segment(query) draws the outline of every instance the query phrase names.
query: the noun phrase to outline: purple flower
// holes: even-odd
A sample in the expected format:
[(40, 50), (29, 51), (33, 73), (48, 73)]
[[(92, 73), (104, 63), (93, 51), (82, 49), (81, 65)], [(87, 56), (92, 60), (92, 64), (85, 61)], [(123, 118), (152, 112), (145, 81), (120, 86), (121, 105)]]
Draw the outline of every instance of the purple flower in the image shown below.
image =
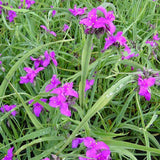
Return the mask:
[(110, 150), (109, 148), (104, 142), (100, 141), (96, 142), (93, 138), (89, 137), (85, 137), (87, 138), (77, 138), (72, 141), (72, 148), (77, 148), (79, 144), (83, 142), (86, 147), (87, 147), (86, 156), (87, 157), (89, 157), (89, 159), (87, 158), (79, 157), (79, 160), (92, 160), (90, 159), (99, 160), (109, 160), (110, 156)]
[[(53, 10), (52, 12), (52, 16), (53, 18), (56, 13), (56, 10)], [(52, 8), (53, 8), (53, 6), (49, 6)]]
[[(0, 61), (0, 65), (2, 65), (2, 61)], [(2, 55), (1, 53), (0, 56)]]
[(13, 156), (13, 151), (14, 147), (13, 147), (9, 149), (6, 156), (1, 160), (12, 160)]
[(66, 24), (64, 24), (63, 31), (64, 32), (66, 32), (69, 28), (70, 27)]
[(84, 11), (88, 8), (85, 7), (81, 9), (82, 8), (77, 8), (76, 4), (75, 6), (74, 4), (74, 9), (69, 9), (70, 12), (75, 16), (80, 15), (82, 15), (86, 12)]
[(90, 80), (86, 80), (85, 92), (91, 88), (91, 87), (94, 83), (94, 79)]
[(0, 16), (2, 13), (3, 6), (2, 8), (1, 5), (3, 5), (2, 1), (0, 1)]
[(58, 96), (56, 97), (51, 97), (49, 100), (49, 105), (55, 108), (58, 108), (59, 106), (60, 110), (61, 114), (62, 114), (69, 117), (71, 116), (71, 111), (69, 109), (68, 103), (65, 101), (64, 100), (65, 99), (66, 100), (65, 96), (64, 99), (61, 97), (63, 96)]
[(40, 65), (43, 65), (43, 58), (45, 57), (41, 56), (38, 58), (37, 59), (32, 57), (32, 55), (30, 58), (33, 62), (34, 60), (34, 65), (36, 70)]
[(79, 144), (83, 142), (84, 138), (77, 138), (73, 140), (72, 141), (72, 148), (77, 148)]
[(159, 36), (158, 38), (158, 32), (157, 34), (153, 36), (153, 40), (157, 40), (156, 41), (160, 40)]
[(47, 157), (43, 159), (41, 160), (51, 160)]
[[(112, 21), (115, 19), (112, 11), (108, 12), (102, 7), (97, 7), (99, 8), (94, 8), (89, 12), (88, 13), (87, 17), (82, 19), (81, 18), (80, 24), (82, 24), (86, 26), (85, 33), (88, 34), (94, 34), (94, 33), (99, 36), (99, 35), (104, 33), (105, 32), (106, 32), (112, 35), (115, 31), (116, 28)], [(100, 10), (104, 15), (104, 17), (102, 17), (98, 16), (97, 11), (98, 10)]]
[[(40, 116), (40, 114), (44, 107), (39, 103), (37, 102), (33, 104), (34, 108), (33, 109), (34, 114), (38, 117)], [(47, 101), (47, 99), (41, 99), (39, 100), (46, 103)], [(33, 100), (31, 100), (28, 102), (30, 104), (35, 101)]]
[(52, 13), (52, 17), (54, 17), (56, 13), (56, 10), (53, 10)]
[[(31, 6), (32, 5), (36, 2), (33, 0), (25, 0), (25, 2), (26, 9), (29, 9)], [(23, 2), (24, 0), (21, 0), (21, 4), (20, 8), (23, 7)]]
[(50, 33), (51, 34), (56, 37), (56, 33), (55, 32), (48, 29), (47, 28), (47, 27), (43, 25), (39, 26), (45, 30), (45, 31)]
[(56, 37), (56, 33), (54, 31), (50, 31), (49, 33)]
[(133, 57), (138, 57), (139, 56), (138, 52), (137, 54), (133, 53), (131, 54), (130, 54), (126, 56), (122, 56), (122, 60), (127, 59), (129, 59)]
[(158, 45), (156, 41), (159, 41), (160, 39), (158, 36), (158, 33), (153, 36), (153, 40), (149, 40), (151, 41), (147, 40), (146, 43), (146, 44), (150, 44), (153, 48), (156, 48)]
[(47, 27), (43, 25), (39, 26), (48, 32), (51, 30), (47, 29)]
[(51, 81), (51, 83), (46, 86), (45, 91), (48, 92), (53, 89), (56, 88), (60, 83), (61, 85), (61, 83), (57, 77), (57, 75), (53, 75)]
[(120, 32), (116, 32), (118, 33), (114, 36), (112, 35), (107, 38), (105, 38), (106, 43), (105, 41), (105, 43), (104, 50), (108, 49), (110, 46), (115, 44), (118, 43), (122, 46), (124, 46), (129, 53), (130, 51), (130, 50), (126, 43), (127, 42), (126, 38), (122, 36), (123, 32), (121, 30)]
[(66, 116), (71, 116), (71, 111), (69, 109), (69, 105), (73, 103), (70, 103), (70, 100), (73, 100), (69, 97), (74, 97), (78, 98), (78, 94), (73, 88), (72, 90), (73, 84), (73, 82), (69, 83), (66, 83), (61, 87), (53, 89), (54, 90), (50, 92), (58, 95), (54, 97), (51, 97), (49, 100), (49, 105), (55, 108), (59, 107), (60, 109), (61, 114), (65, 115)]
[(149, 91), (149, 87), (153, 86), (155, 83), (156, 79), (154, 77), (150, 77), (147, 79), (148, 78), (142, 79), (142, 78), (140, 75), (138, 79), (138, 84), (140, 87), (139, 94), (140, 96), (144, 96), (147, 101), (150, 101), (151, 97), (151, 93)]
[(19, 78), (21, 79), (20, 82), (21, 84), (26, 83), (30, 83), (28, 82), (33, 83), (34, 81), (34, 79), (40, 71), (44, 69), (43, 67), (40, 67), (35, 70), (30, 68), (25, 67), (24, 69), (27, 73), (26, 76), (22, 77)]
[[(6, 17), (10, 22), (14, 22), (14, 18), (18, 16), (17, 15), (15, 11), (9, 10), (8, 12), (8, 16)], [(13, 8), (12, 5), (11, 8)]]
[(50, 52), (50, 54), (48, 54), (48, 51), (45, 51), (44, 56), (45, 56), (45, 60), (43, 62), (43, 66), (46, 67), (49, 65), (51, 59), (52, 61), (57, 68), (57, 62), (55, 58), (55, 52), (53, 51)]
[(154, 35), (152, 40), (148, 40), (147, 39), (146, 44), (150, 44), (150, 45), (152, 48), (152, 53), (155, 58), (156, 60), (157, 58), (157, 56), (155, 51), (159, 49), (158, 46), (157, 40), (158, 42), (160, 39), (158, 36), (158, 33)]
[[(7, 105), (4, 105), (0, 108), (1, 112), (6, 112), (4, 111), (8, 112), (17, 106), (15, 105), (9, 105), (11, 106)], [(17, 113), (16, 111), (12, 111), (11, 113), (14, 117)]]
[(65, 83), (63, 86), (64, 94), (66, 96), (72, 96), (78, 98), (78, 94), (73, 88), (73, 82), (69, 83)]

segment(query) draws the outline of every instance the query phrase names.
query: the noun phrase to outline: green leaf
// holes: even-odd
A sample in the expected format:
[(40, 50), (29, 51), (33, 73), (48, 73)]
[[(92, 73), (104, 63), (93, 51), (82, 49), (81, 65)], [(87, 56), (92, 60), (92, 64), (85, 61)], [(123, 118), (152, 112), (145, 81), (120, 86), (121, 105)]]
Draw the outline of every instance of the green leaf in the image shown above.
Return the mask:
[(128, 76), (122, 79), (115, 84), (104, 93), (97, 101), (92, 107), (93, 108), (89, 109), (87, 113), (80, 123), (76, 128), (68, 139), (62, 147), (58, 152), (57, 154), (61, 153), (67, 146), (68, 145), (70, 144), (73, 139), (82, 127), (89, 121), (92, 116), (93, 116), (106, 105), (108, 104), (110, 100), (124, 88), (126, 88), (127, 84), (131, 81), (133, 77), (131, 75), (129, 76)]

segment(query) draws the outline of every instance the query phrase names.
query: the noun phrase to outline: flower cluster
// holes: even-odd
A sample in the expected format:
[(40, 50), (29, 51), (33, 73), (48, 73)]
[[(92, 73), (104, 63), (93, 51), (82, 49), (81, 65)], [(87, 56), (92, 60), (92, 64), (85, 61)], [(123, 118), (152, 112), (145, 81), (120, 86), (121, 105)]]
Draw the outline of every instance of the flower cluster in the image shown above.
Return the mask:
[[(116, 28), (113, 23), (113, 22), (115, 19), (115, 18), (112, 11), (108, 12), (102, 7), (100, 6), (96, 8), (94, 8), (89, 12), (88, 13), (87, 17), (80, 20), (80, 24), (82, 24), (86, 26), (85, 33), (88, 34), (95, 34), (99, 36), (99, 34), (104, 34), (104, 32), (106, 32), (112, 34), (114, 33)], [(104, 17), (98, 15), (97, 12), (98, 10), (102, 12), (104, 15)]]
[(147, 39), (146, 44), (149, 44), (152, 48), (152, 52), (155, 58), (157, 59), (157, 54), (156, 56), (155, 50), (158, 50), (158, 45), (157, 41), (159, 41), (160, 39), (158, 36), (158, 33), (154, 35), (152, 40), (148, 40)]
[(47, 27), (43, 25), (39, 26), (42, 28), (47, 32), (51, 34), (56, 37), (56, 33), (55, 32), (48, 29), (47, 28)]
[(139, 90), (139, 94), (140, 96), (144, 96), (147, 101), (150, 101), (151, 97), (151, 91), (149, 87), (153, 86), (154, 85), (160, 85), (160, 74), (159, 74), (160, 72), (154, 71), (151, 69), (148, 70), (144, 69), (142, 73), (141, 71), (141, 74), (138, 75), (138, 80)]
[(34, 79), (41, 70), (45, 70), (44, 69), (43, 67), (40, 67), (34, 70), (34, 69), (28, 67), (24, 67), (24, 69), (27, 73), (26, 76), (22, 77), (19, 78), (21, 79), (20, 82), (21, 84), (25, 83), (29, 83), (30, 81), (30, 83), (34, 83)]
[[(96, 34), (96, 35), (98, 38), (105, 33), (107, 33), (107, 38), (105, 38), (105, 43), (104, 47), (102, 51), (103, 52), (111, 46), (113, 45), (120, 46), (124, 47), (124, 51), (128, 52), (127, 53), (127, 55), (124, 55), (123, 51), (122, 53), (122, 60), (125, 59), (130, 59), (130, 58), (139, 56), (139, 54), (131, 53), (131, 50), (127, 44), (127, 42), (126, 38), (122, 36), (124, 32), (120, 31), (116, 33), (118, 34), (114, 35), (112, 34), (114, 34), (116, 30), (116, 26), (112, 23), (115, 19), (115, 17), (113, 11), (108, 11), (107, 13), (106, 9), (101, 6), (100, 6), (96, 8), (94, 8), (88, 12), (88, 14), (83, 16), (80, 21), (79, 23), (84, 25), (85, 27), (85, 33), (88, 34)], [(76, 8), (76, 6), (75, 5), (74, 9), (69, 9), (70, 12), (74, 15), (80, 15), (85, 14), (85, 12), (86, 8), (82, 9), (80, 8)]]
[[(29, 9), (31, 6), (32, 5), (36, 2), (33, 0), (25, 0), (25, 5), (26, 9)], [(23, 7), (24, 0), (21, 0), (21, 5), (18, 7), (21, 8)]]
[(14, 147), (13, 147), (9, 149), (6, 156), (1, 160), (12, 160), (13, 156), (13, 151)]
[(77, 148), (79, 144), (83, 142), (86, 147), (87, 147), (86, 156), (87, 157), (89, 158), (87, 158), (79, 157), (79, 160), (92, 160), (90, 159), (97, 160), (109, 160), (110, 158), (110, 153), (111, 153), (109, 148), (104, 142), (100, 141), (96, 142), (93, 138), (89, 137), (85, 137), (87, 138), (77, 138), (72, 141), (72, 148)]
[(69, 108), (72, 103), (71, 102), (73, 98), (73, 97), (78, 98), (78, 94), (73, 88), (73, 82), (69, 83), (65, 83), (62, 87), (57, 87), (61, 82), (56, 78), (56, 74), (55, 76), (54, 74), (51, 80), (51, 83), (50, 84), (46, 86), (46, 91), (48, 91), (52, 90), (51, 93), (55, 94), (58, 96), (51, 97), (49, 100), (49, 105), (55, 108), (59, 107), (60, 109), (61, 114), (65, 115), (66, 116), (71, 116), (71, 110), (70, 112)]
[[(17, 15), (15, 11), (9, 10), (8, 12), (8, 16), (5, 18), (9, 20), (9, 22), (14, 22), (14, 18), (18, 16)], [(11, 8), (13, 8), (12, 5)]]
[[(34, 108), (33, 109), (34, 114), (38, 117), (40, 116), (40, 114), (44, 107), (39, 103), (37, 102), (33, 104)], [(41, 99), (39, 100), (46, 103), (47, 101), (47, 99)], [(28, 103), (30, 104), (34, 102), (34, 100), (30, 100)]]
[(56, 67), (58, 63), (57, 62), (55, 56), (55, 52), (53, 51), (52, 50), (49, 54), (48, 51), (45, 51), (44, 54), (44, 56), (40, 56), (39, 58), (33, 58), (31, 55), (30, 59), (35, 62), (34, 63), (35, 69), (37, 69), (41, 64), (43, 67), (47, 67), (50, 63), (51, 59), (52, 61)]
[[(4, 111), (8, 112), (16, 107), (16, 105), (4, 105), (0, 108), (1, 112), (6, 112)], [(14, 116), (18, 113), (16, 111), (12, 111), (11, 114), (12, 115)]]
[[(17, 17), (17, 15), (15, 11), (11, 10), (7, 11), (8, 16), (7, 14), (6, 18), (8, 20), (10, 21), (8, 22), (14, 22), (15, 17)], [(3, 4), (1, 0), (0, 3), (0, 14), (2, 14), (2, 11), (3, 7), (1, 7), (1, 5), (8, 5), (8, 3), (4, 4)], [(13, 8), (11, 5), (10, 8)]]
[(82, 15), (86, 12), (84, 11), (88, 8), (84, 7), (83, 9), (79, 8), (78, 9), (76, 5), (74, 5), (74, 9), (69, 9), (70, 12), (75, 16), (80, 15)]

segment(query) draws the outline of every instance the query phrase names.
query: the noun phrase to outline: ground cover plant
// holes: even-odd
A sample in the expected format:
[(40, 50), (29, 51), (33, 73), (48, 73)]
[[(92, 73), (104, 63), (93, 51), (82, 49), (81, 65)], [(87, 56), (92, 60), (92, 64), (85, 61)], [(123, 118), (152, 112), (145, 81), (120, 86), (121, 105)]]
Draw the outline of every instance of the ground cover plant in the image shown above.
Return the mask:
[(159, 109), (160, 105), (160, 21), (160, 1), (156, 0), (81, 0), (58, 0), (52, 1), (38, 0), (6, 0), (0, 2), (0, 63), (1, 67), (0, 76), (1, 81), (0, 88), (0, 159), (7, 160), (53, 160), (111, 160), (130, 160), (142, 159), (153, 160), (158, 160), (160, 156), (160, 113)]

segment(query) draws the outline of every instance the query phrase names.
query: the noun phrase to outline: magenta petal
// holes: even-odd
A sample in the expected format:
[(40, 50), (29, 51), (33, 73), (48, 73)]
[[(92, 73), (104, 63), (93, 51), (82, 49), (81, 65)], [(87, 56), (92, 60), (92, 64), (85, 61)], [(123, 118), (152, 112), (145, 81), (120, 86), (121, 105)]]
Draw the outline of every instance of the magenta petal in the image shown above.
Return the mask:
[(149, 91), (148, 92), (148, 88), (142, 87), (140, 87), (139, 94), (139, 95), (144, 96), (147, 101), (150, 101), (151, 97), (151, 95)]
[(73, 140), (72, 141), (72, 148), (77, 148), (80, 143), (82, 143), (84, 138), (77, 138)]
[(104, 149), (109, 151), (110, 153), (110, 149), (109, 146), (102, 141), (98, 141), (96, 144), (96, 148), (95, 146), (96, 150), (101, 149), (101, 150)]
[(41, 160), (51, 160), (47, 157), (43, 159)]
[(50, 31), (49, 33), (56, 37), (57, 36), (55, 32), (54, 31)]
[(87, 148), (91, 148), (95, 147), (96, 143), (96, 142), (93, 138), (89, 137), (85, 137), (87, 138), (84, 138), (84, 144)]
[(9, 149), (6, 156), (1, 160), (12, 160), (13, 156), (13, 151), (14, 147), (13, 147)]
[(85, 92), (91, 88), (91, 87), (94, 83), (94, 79), (90, 80), (91, 81), (87, 80), (86, 81)]
[(69, 117), (71, 116), (71, 112), (68, 108), (68, 104), (66, 103), (62, 103), (60, 106), (60, 110), (61, 114), (62, 114)]
[(147, 79), (147, 83), (148, 87), (150, 87), (154, 85), (156, 80), (155, 78), (151, 77)]
[(28, 73), (32, 72), (34, 70), (28, 67), (24, 67), (24, 70)]
[(97, 154), (96, 156), (97, 151), (93, 148), (89, 149), (86, 151), (86, 156), (90, 158), (94, 158), (93, 159), (97, 158)]
[(34, 113), (37, 117), (39, 117), (41, 112), (43, 108), (39, 105), (38, 106), (37, 102), (33, 109)]
[(40, 27), (47, 31), (48, 31), (47, 27), (43, 25), (40, 26)]
[(56, 10), (53, 10), (52, 13), (52, 17), (54, 17), (56, 13)]
[(28, 77), (26, 76), (22, 77), (19, 78), (21, 79), (19, 83), (21, 84), (26, 83), (30, 82), (29, 81)]
[(61, 104), (58, 100), (57, 97), (51, 97), (49, 100), (49, 105), (55, 108), (59, 107), (60, 103)]

